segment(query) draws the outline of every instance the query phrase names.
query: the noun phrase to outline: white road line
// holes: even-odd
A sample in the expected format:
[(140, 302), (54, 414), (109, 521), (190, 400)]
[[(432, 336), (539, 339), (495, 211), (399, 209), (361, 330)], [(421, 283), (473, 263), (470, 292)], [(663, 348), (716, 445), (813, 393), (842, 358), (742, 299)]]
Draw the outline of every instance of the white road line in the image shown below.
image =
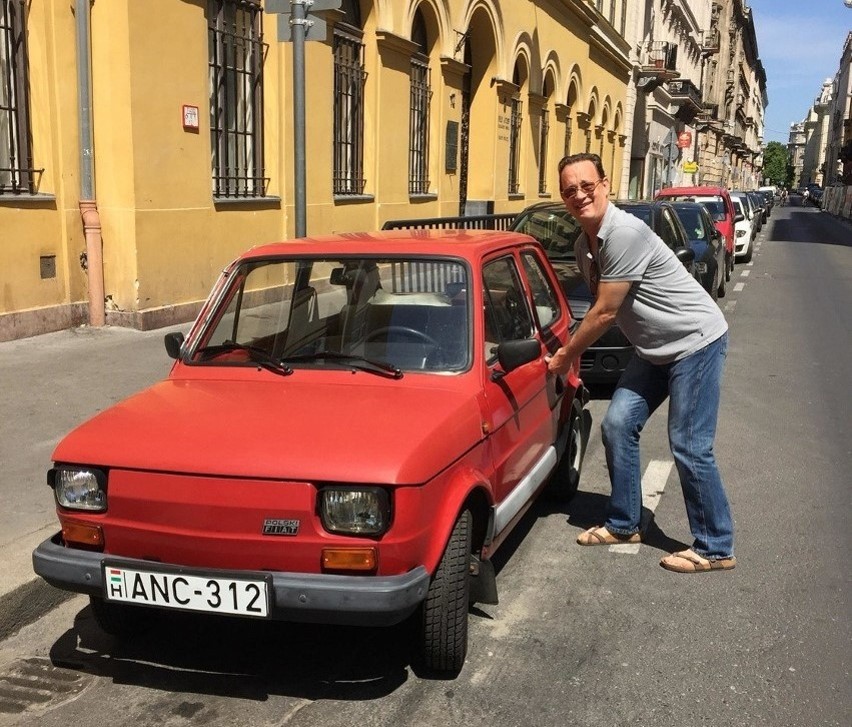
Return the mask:
[(734, 292), (739, 292), (743, 290), (745, 286), (745, 284), (741, 282), (734, 285)]
[(725, 305), (725, 311), (728, 312), (733, 312), (736, 306), (737, 302), (736, 300), (728, 302)]
[(751, 271), (747, 269), (741, 271), (741, 277), (747, 277), (749, 276)]
[[(642, 500), (643, 508), (653, 513), (659, 502), (670, 473), (674, 465), (673, 461), (650, 460), (642, 479)], [(626, 554), (634, 554), (639, 552), (640, 544), (609, 545), (609, 551)], [(642, 522), (643, 531), (647, 523)]]

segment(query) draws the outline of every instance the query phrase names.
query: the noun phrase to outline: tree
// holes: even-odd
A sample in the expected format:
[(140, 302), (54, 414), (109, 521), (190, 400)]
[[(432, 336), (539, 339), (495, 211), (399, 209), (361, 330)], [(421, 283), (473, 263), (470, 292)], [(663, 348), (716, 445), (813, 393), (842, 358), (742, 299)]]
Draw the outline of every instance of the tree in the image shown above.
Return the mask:
[(773, 141), (767, 144), (763, 157), (763, 175), (764, 179), (768, 179), (770, 184), (778, 186), (782, 186), (786, 184), (788, 180), (788, 153), (786, 147), (779, 142)]

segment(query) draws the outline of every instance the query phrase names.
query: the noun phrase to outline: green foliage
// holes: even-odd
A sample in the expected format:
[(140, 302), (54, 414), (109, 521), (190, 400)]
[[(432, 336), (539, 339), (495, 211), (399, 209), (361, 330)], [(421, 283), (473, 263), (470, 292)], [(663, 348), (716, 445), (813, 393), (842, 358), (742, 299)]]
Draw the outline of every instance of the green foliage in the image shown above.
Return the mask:
[(768, 143), (764, 152), (762, 177), (769, 180), (769, 184), (778, 186), (789, 185), (789, 162), (787, 148), (779, 142), (773, 141)]

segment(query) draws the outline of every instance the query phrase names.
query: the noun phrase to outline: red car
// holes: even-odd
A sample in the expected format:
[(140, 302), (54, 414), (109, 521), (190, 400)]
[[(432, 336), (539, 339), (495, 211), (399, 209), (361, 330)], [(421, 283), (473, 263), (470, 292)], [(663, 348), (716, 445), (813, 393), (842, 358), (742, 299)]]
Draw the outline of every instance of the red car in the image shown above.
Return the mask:
[(34, 571), (56, 587), (88, 594), (94, 616), (104, 631), (136, 638), (152, 608), (323, 623), (388, 625), (418, 617), (424, 666), (434, 671), (457, 672), (465, 661), (469, 602), (496, 602), (496, 579), (489, 560), (547, 482), (570, 495), (577, 486), (587, 433), (586, 394), (576, 370), (561, 378), (548, 373), (543, 356), (566, 342), (572, 320), (561, 287), (539, 244), (518, 233), (444, 230), (349, 234), (266, 245), (244, 254), (224, 271), (188, 335), (167, 334), (165, 347), (176, 361), (166, 380), (102, 412), (70, 433), (57, 445), (48, 479), (54, 491), (61, 531), (33, 551)]
[[(720, 186), (696, 186), (694, 187), (673, 187), (664, 189), (657, 193), (656, 199), (662, 199), (670, 201), (692, 201), (699, 202), (705, 205), (710, 213), (716, 227), (725, 239), (725, 256), (726, 260), (725, 279), (729, 280), (734, 268), (735, 252), (735, 224), (737, 217), (728, 189)], [(743, 219), (741, 214), (738, 219)]]

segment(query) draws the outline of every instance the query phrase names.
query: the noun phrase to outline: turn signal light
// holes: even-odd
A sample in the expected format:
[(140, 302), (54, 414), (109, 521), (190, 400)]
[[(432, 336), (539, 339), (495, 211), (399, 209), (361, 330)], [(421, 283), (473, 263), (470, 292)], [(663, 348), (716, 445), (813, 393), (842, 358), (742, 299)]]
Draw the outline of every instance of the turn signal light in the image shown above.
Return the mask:
[(337, 571), (372, 571), (376, 569), (377, 563), (377, 553), (375, 548), (371, 547), (363, 548), (330, 548), (322, 550), (322, 570)]
[(65, 543), (72, 545), (89, 549), (102, 550), (104, 545), (103, 529), (99, 526), (81, 523), (65, 521), (62, 527), (62, 536)]

